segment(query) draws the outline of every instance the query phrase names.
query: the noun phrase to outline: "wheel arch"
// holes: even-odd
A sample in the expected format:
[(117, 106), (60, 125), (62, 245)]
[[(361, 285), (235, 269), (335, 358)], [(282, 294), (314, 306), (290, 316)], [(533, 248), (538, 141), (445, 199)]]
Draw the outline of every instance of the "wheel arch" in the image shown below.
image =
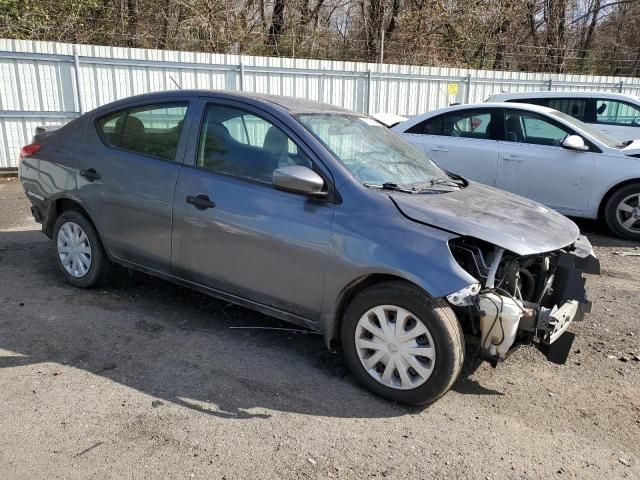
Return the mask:
[(610, 188), (601, 199), (598, 209), (598, 219), (603, 220), (607, 203), (612, 196), (620, 189), (632, 184), (640, 184), (640, 178), (631, 178), (618, 183)]
[(83, 207), (81, 203), (69, 197), (60, 197), (50, 202), (45, 221), (43, 225), (43, 231), (50, 239), (53, 233), (53, 228), (58, 217), (64, 212), (70, 210), (76, 210), (85, 215), (90, 222), (95, 226), (95, 222), (91, 218), (87, 210)]
[[(344, 287), (337, 298), (336, 306), (329, 319), (329, 327), (325, 333), (325, 340), (328, 347), (334, 351), (340, 342), (340, 331), (346, 309), (352, 300), (361, 292), (373, 286), (384, 282), (395, 281), (403, 282), (424, 291), (422, 287), (416, 283), (397, 275), (385, 273), (372, 273), (357, 278)], [(430, 296), (428, 292), (424, 292)]]

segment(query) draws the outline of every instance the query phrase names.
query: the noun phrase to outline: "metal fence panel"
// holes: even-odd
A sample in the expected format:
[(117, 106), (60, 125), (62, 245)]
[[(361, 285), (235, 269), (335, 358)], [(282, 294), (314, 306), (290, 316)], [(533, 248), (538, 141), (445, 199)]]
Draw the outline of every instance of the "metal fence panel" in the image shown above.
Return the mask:
[(300, 97), (325, 102), (364, 113), (386, 112), (411, 115), (446, 106), (453, 102), (481, 102), (492, 94), (510, 91), (557, 90), (598, 90), (640, 95), (640, 79), (583, 75), (474, 70), (442, 67), (426, 67), (305, 59), (261, 57), (191, 52), (183, 52), (0, 39), (0, 168), (15, 167), (19, 150), (32, 136), (36, 126), (62, 124), (80, 113), (121, 98), (148, 92), (186, 88), (241, 90)]

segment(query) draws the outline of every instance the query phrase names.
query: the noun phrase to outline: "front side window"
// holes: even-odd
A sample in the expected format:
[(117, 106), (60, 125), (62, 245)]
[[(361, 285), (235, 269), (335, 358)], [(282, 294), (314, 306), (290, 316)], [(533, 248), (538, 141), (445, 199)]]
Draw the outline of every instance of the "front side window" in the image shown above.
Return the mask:
[(505, 140), (512, 142), (525, 143), (539, 145), (556, 146), (560, 146), (564, 138), (568, 135), (573, 133), (567, 128), (551, 122), (536, 113), (528, 112), (505, 110)]
[(174, 161), (187, 109), (187, 104), (164, 104), (160, 105), (142, 106), (113, 113), (98, 120), (98, 127), (106, 143), (111, 147), (149, 155), (168, 160)]
[(270, 184), (275, 169), (288, 166), (300, 165), (312, 168), (312, 162), (282, 130), (264, 119), (239, 109), (217, 105), (209, 105), (206, 110), (200, 134), (196, 166), (218, 173)]
[(614, 148), (624, 148), (624, 145), (618, 140), (608, 135), (589, 124), (586, 124), (581, 121), (563, 113), (558, 111), (554, 112), (551, 112), (550, 115), (558, 118), (582, 130), (592, 137), (606, 145), (607, 147)]
[(362, 184), (377, 184), (394, 183), (398, 185), (411, 185), (449, 179), (448, 175), (421, 152), (404, 139), (373, 119), (347, 114), (310, 113), (297, 115), (298, 120), (328, 148), (333, 154)]
[(597, 99), (596, 102), (596, 123), (624, 126), (631, 126), (640, 127), (640, 108), (630, 103), (614, 100)]

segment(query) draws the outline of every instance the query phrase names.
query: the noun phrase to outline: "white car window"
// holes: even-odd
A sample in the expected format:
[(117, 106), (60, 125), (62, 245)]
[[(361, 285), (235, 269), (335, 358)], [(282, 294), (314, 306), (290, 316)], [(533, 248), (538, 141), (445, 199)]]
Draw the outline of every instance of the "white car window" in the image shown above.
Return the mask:
[(415, 133), (429, 135), (437, 135), (481, 139), (496, 139), (496, 122), (492, 122), (492, 114), (490, 110), (482, 109), (484, 110), (467, 110), (455, 111), (437, 116), (426, 120), (408, 129), (406, 133)]
[(560, 118), (566, 122), (584, 131), (592, 137), (596, 139), (611, 148), (623, 148), (624, 146), (620, 141), (591, 126), (590, 124), (586, 124), (577, 119), (558, 111), (554, 112), (551, 112), (550, 115)]
[(640, 127), (640, 108), (629, 103), (615, 100), (598, 99), (596, 102), (596, 123), (623, 126), (636, 126)]
[(569, 129), (554, 123), (537, 114), (531, 112), (517, 111), (511, 111), (507, 110), (505, 113), (505, 137), (507, 141), (540, 145), (555, 146), (559, 146), (564, 138), (568, 135), (572, 133)]

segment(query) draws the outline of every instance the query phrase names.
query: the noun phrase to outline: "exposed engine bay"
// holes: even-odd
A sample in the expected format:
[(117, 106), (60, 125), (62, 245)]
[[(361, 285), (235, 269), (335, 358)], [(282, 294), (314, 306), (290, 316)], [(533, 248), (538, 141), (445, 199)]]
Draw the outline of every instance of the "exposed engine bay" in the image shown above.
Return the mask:
[(448, 301), (453, 305), (466, 333), (479, 338), (479, 355), (494, 365), (505, 358), (515, 343), (536, 343), (540, 345), (550, 345), (560, 338), (574, 320), (581, 320), (585, 314), (590, 312), (591, 304), (586, 295), (584, 273), (600, 274), (600, 266), (587, 239), (581, 236), (571, 245), (559, 250), (532, 255), (522, 256), (475, 238), (459, 237), (449, 242), (450, 249), (458, 264), (479, 281), (471, 286), (447, 296)]

